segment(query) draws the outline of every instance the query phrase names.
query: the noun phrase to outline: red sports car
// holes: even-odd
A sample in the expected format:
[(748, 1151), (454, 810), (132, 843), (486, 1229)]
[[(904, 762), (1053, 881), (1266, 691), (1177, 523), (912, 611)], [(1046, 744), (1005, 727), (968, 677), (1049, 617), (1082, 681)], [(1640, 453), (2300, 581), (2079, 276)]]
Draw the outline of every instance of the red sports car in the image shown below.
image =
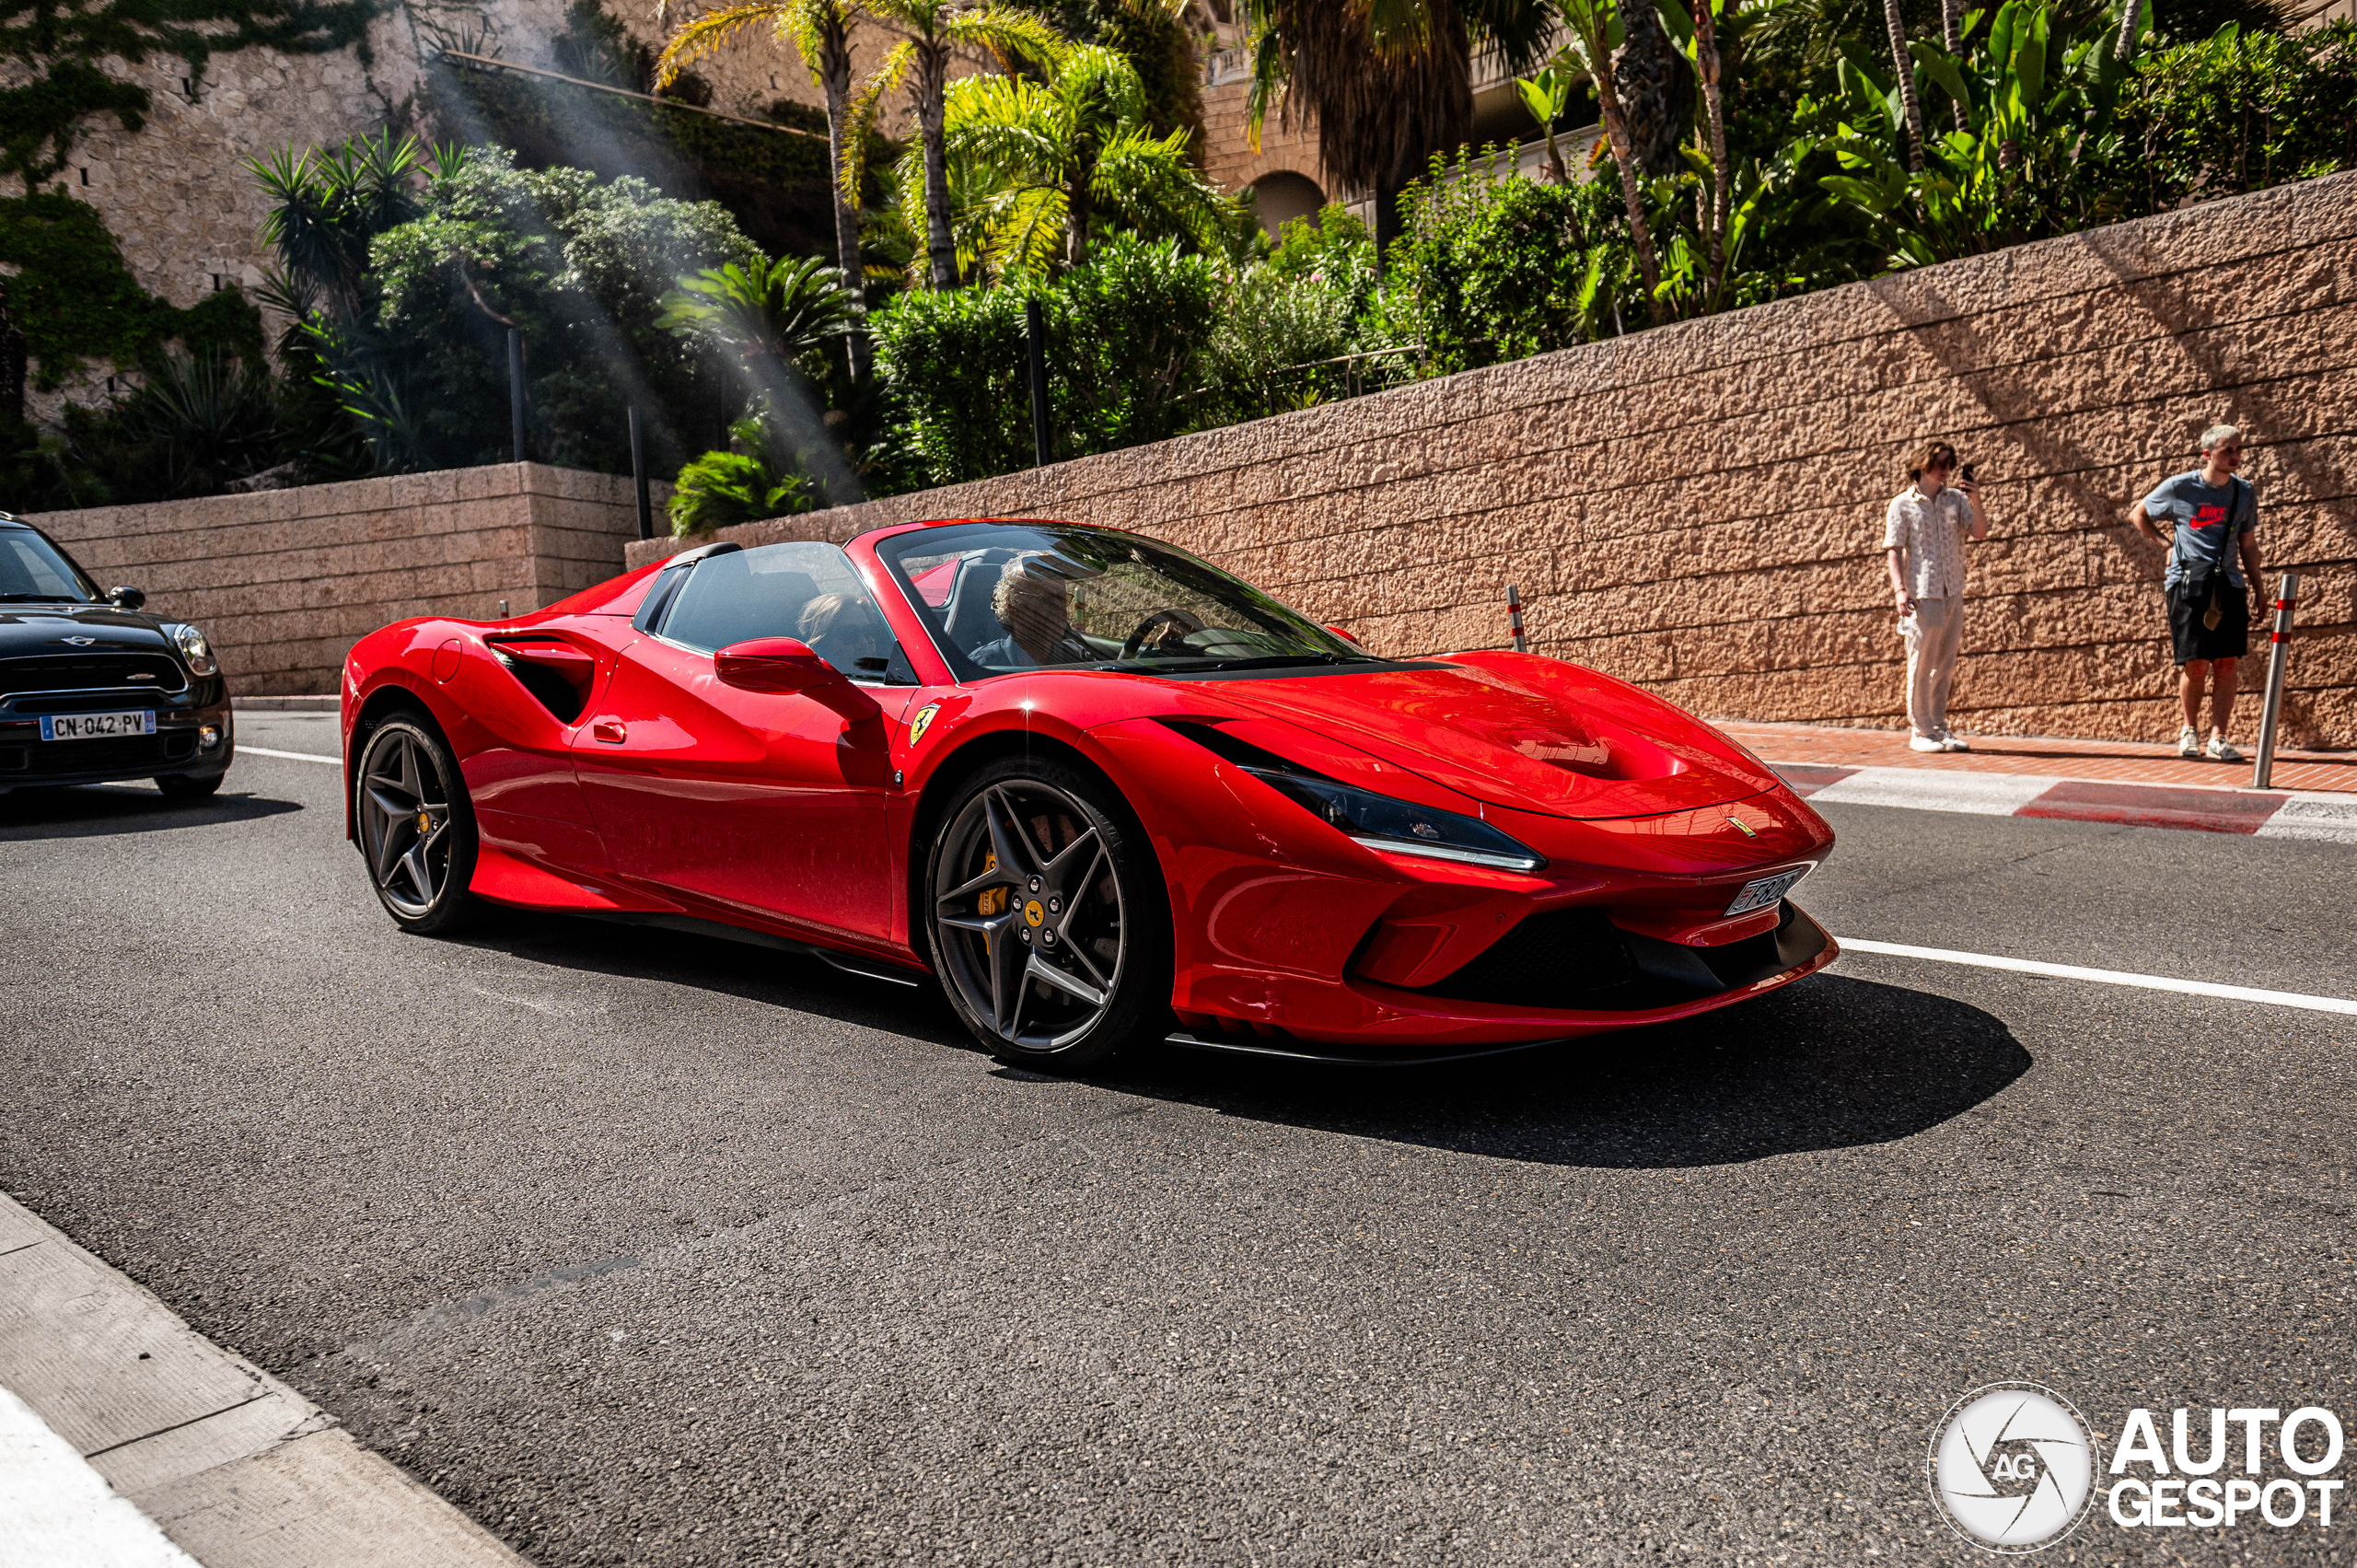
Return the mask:
[(344, 668), (348, 824), (387, 911), (411, 931), (446, 930), (479, 901), (715, 933), (915, 984), (932, 975), (980, 1041), (1005, 1060), (1076, 1069), (1142, 1039), (1325, 1059), (1406, 1062), (1507, 1049), (1705, 1011), (1789, 983), (1833, 960), (1833, 941), (1786, 896), (1833, 844), (1829, 827), (1746, 749), (1667, 703), (1591, 669), (1502, 651), (1387, 660), (1187, 552), (1137, 535), (1060, 522), (976, 520), (887, 528), (849, 542), (702, 547), (512, 621), (406, 621), (360, 641)]

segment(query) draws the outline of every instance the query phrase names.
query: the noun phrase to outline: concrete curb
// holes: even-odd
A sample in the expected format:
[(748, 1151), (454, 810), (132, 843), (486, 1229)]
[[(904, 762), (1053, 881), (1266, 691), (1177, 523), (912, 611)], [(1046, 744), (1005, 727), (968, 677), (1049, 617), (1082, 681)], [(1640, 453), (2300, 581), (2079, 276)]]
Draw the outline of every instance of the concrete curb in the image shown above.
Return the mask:
[(233, 710), (242, 712), (282, 712), (340, 713), (340, 698), (333, 694), (322, 695), (258, 696), (231, 698)]
[(2357, 844), (2357, 796), (2170, 784), (2140, 784), (2054, 776), (1885, 767), (1853, 768), (1814, 763), (1770, 762), (1795, 793), (1819, 802), (2090, 821)]
[(8, 1196), (0, 1193), (0, 1381), (109, 1483), (205, 1568), (520, 1568), (523, 1559), (389, 1460), (359, 1446), (325, 1413), (279, 1381), (200, 1336), (152, 1294), (92, 1256)]

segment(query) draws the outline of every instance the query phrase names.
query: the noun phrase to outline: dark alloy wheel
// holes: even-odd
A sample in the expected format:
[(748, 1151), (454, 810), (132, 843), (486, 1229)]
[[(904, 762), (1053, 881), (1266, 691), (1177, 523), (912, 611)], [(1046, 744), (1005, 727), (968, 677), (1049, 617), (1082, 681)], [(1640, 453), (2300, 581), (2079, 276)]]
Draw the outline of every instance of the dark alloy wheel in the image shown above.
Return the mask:
[(928, 931), (935, 967), (958, 1016), (987, 1049), (1004, 1061), (1069, 1070), (1097, 1064), (1133, 1040), (1166, 1031), (1171, 979), (1167, 897), (1150, 850), (1128, 812), (1104, 784), (1061, 764), (1040, 761), (994, 763), (970, 781), (943, 819), (927, 865)]
[(436, 734), (412, 717), (398, 716), (381, 723), (366, 741), (355, 785), (355, 814), (363, 850), (377, 896), (397, 923), (411, 932), (434, 933), (451, 929), (472, 912), (473, 901), (468, 890), (477, 854), (472, 813), (458, 767)]

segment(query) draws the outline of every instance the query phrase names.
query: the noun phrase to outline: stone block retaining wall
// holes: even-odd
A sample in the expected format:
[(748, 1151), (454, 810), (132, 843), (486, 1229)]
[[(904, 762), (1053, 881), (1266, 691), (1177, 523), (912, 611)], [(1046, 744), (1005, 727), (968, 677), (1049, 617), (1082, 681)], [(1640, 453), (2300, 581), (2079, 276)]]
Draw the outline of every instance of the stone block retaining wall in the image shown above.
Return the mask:
[[(2219, 419), (2246, 427), (2267, 569), (2305, 575), (2284, 739), (2303, 745), (2357, 746), (2357, 177), (2350, 173), (1125, 451), (734, 531), (748, 543), (788, 536), (841, 538), (893, 521), (958, 516), (1052, 516), (1136, 528), (1195, 550), (1392, 656), (1504, 645), (1506, 585), (1521, 587), (1534, 648), (1630, 678), (1706, 715), (1902, 726), (1901, 648), (1880, 547), (1882, 517), (1911, 447), (1944, 436), (1977, 464), (1992, 537), (1972, 550), (1956, 726), (1980, 732), (2171, 739), (2177, 723), (2159, 584), (2164, 555), (2124, 522), (2125, 508), (2162, 477), (2195, 466), (2198, 432)], [(2264, 679), (2264, 635), (2242, 668), (2247, 689)], [(678, 548), (666, 539), (629, 547), (634, 563)]]
[(145, 590), (149, 609), (199, 624), (219, 653), (234, 695), (332, 693), (344, 656), (361, 635), (398, 620), (427, 614), (484, 619), (537, 609), (615, 575), (638, 528), (630, 480), (528, 463), (394, 476), (282, 491), (39, 515), (27, 518), (56, 538), (106, 588), (123, 583)]

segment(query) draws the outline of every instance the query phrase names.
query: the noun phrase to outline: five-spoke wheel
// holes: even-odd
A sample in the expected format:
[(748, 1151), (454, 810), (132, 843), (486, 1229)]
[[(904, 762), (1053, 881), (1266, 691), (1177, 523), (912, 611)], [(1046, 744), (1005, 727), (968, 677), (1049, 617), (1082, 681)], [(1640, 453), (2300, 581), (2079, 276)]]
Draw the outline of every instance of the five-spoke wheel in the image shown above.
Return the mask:
[(473, 869), (475, 844), (471, 812), (457, 766), (438, 737), (412, 718), (396, 717), (380, 724), (368, 738), (357, 772), (354, 805), (361, 845), (377, 895), (394, 919), (407, 929), (426, 933), (446, 929), (469, 912), (468, 883)]
[(986, 1047), (1006, 1059), (1076, 1067), (1100, 1061), (1137, 1036), (1167, 1007), (1170, 980), (1165, 895), (1125, 812), (1101, 783), (1045, 761), (995, 764), (971, 779), (943, 819), (929, 864), (930, 933), (935, 964), (956, 1010)]

